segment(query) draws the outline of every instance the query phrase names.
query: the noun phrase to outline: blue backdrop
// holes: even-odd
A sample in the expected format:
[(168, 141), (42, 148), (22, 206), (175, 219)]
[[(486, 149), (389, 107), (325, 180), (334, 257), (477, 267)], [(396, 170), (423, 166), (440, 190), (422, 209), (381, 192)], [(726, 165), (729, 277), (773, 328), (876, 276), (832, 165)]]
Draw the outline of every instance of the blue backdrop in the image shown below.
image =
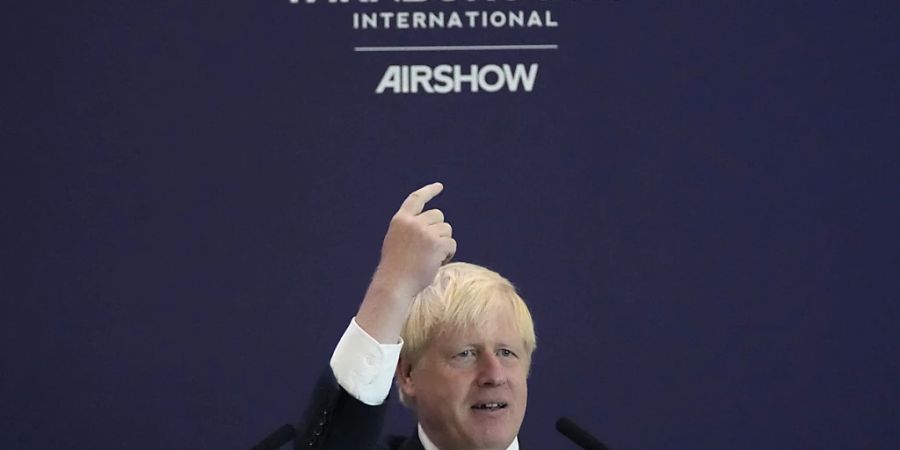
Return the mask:
[[(900, 440), (900, 331), (897, 181), (900, 140), (900, 9), (895, 2), (757, 2), (553, 1), (308, 4), (280, 1), (23, 3), (4, 6), (4, 89), (2, 111), (3, 260), (0, 448), (74, 448), (82, 449), (247, 448), (275, 427), (298, 418), (314, 380), (358, 305), (375, 265), (388, 220), (408, 192), (432, 180), (446, 183), (436, 205), (445, 211), (459, 243), (458, 259), (494, 267), (516, 283), (534, 311), (539, 339), (521, 440), (537, 450), (574, 448), (552, 430), (555, 417), (569, 414), (616, 450), (758, 448), (797, 449), (896, 449)], [(532, 92), (413, 94), (374, 93), (388, 65), (540, 64)], [(353, 30), (350, 14), (360, 11), (461, 11), (550, 10), (558, 27)], [(358, 46), (479, 44), (556, 45), (553, 49), (363, 52)], [(414, 423), (398, 404), (391, 414), (389, 429), (407, 433)]]

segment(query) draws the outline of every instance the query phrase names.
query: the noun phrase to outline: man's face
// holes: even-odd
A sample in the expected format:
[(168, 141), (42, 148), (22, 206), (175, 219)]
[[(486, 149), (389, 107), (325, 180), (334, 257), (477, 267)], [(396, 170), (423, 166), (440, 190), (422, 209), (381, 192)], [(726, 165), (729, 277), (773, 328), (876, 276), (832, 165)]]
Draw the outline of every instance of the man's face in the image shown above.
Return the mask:
[(527, 398), (527, 377), (531, 356), (526, 353), (521, 336), (516, 330), (511, 309), (500, 309), (483, 328), (471, 327), (465, 330), (443, 330), (425, 349), (420, 358), (408, 373), (405, 362), (400, 365), (400, 386), (415, 406), (417, 417), (428, 436), (441, 450), (505, 450), (517, 434), (525, 413)]

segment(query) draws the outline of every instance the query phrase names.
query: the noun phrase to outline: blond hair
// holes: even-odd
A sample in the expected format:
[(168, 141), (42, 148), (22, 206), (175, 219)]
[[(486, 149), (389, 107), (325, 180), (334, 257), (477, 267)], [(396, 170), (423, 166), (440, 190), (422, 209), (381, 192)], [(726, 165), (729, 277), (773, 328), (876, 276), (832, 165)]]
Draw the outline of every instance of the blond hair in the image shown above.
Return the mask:
[(402, 331), (403, 346), (400, 357), (408, 364), (415, 364), (430, 341), (438, 333), (445, 329), (460, 329), (483, 326), (493, 317), (492, 313), (505, 306), (512, 307), (515, 325), (521, 337), (529, 359), (536, 346), (536, 338), (532, 317), (523, 299), (519, 296), (511, 282), (494, 271), (474, 264), (456, 262), (442, 266), (437, 273), (435, 280), (415, 297), (410, 307), (410, 312)]

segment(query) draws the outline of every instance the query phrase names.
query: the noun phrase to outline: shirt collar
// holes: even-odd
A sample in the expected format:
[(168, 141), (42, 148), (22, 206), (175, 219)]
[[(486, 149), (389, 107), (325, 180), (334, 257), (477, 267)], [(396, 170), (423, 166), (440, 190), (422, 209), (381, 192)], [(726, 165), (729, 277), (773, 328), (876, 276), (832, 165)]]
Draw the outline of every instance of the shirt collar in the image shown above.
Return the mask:
[[(421, 425), (422, 424), (418, 424), (418, 435), (421, 442), (425, 450), (439, 450), (437, 446), (430, 440)], [(519, 450), (518, 438), (516, 436), (511, 444), (506, 450)]]

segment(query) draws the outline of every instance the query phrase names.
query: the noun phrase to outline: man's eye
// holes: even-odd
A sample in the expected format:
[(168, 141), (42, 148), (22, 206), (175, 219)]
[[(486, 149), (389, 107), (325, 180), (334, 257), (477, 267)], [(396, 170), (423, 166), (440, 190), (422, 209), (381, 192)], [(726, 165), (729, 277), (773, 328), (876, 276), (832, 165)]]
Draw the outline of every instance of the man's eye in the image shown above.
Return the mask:
[(501, 349), (499, 352), (500, 356), (505, 357), (514, 357), (518, 356), (515, 353), (508, 349)]
[(474, 356), (474, 351), (470, 349), (466, 350), (465, 350), (457, 354), (457, 357), (462, 357), (464, 358)]

